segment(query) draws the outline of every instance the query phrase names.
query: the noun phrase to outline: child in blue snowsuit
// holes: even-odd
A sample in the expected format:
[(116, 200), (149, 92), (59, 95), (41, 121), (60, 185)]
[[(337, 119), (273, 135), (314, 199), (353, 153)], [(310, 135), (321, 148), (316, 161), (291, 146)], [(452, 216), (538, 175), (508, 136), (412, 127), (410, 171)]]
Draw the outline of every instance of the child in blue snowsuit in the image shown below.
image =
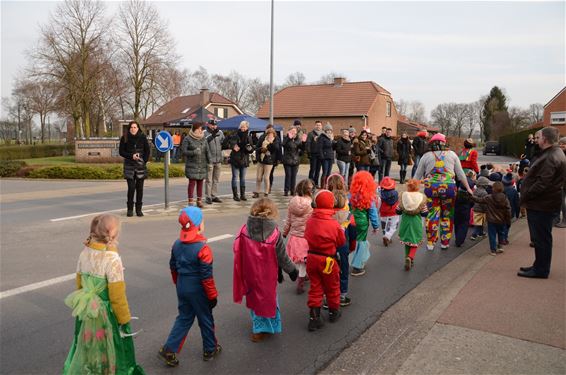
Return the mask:
[(179, 220), (182, 227), (179, 239), (173, 244), (170, 262), (170, 268), (173, 281), (176, 286), (179, 314), (176, 319), (165, 345), (159, 350), (159, 357), (169, 366), (174, 367), (180, 364), (175, 354), (180, 352), (189, 331), (196, 317), (200, 326), (203, 343), (203, 360), (207, 361), (215, 357), (222, 349), (218, 343), (215, 335), (212, 309), (216, 306), (218, 293), (216, 289), (213, 274), (213, 259), (212, 252), (206, 243), (206, 239), (202, 234), (204, 227), (202, 211), (198, 207), (188, 206), (181, 210)]
[[(511, 219), (515, 218), (517, 220), (520, 216), (520, 200), (518, 191), (514, 185), (514, 181), (512, 173), (508, 173), (502, 178), (502, 182), (504, 186), (504, 193), (509, 201), (511, 206)], [(505, 226), (503, 233), (503, 239), (500, 244), (503, 245), (509, 245), (508, 237), (510, 226)]]
[[(471, 211), (474, 204), (469, 193), (465, 189), (462, 184), (459, 184), (455, 203), (454, 220), (455, 243), (456, 247), (462, 246), (467, 236), (469, 226)], [(469, 177), (467, 177), (469, 187), (473, 189), (476, 183)]]

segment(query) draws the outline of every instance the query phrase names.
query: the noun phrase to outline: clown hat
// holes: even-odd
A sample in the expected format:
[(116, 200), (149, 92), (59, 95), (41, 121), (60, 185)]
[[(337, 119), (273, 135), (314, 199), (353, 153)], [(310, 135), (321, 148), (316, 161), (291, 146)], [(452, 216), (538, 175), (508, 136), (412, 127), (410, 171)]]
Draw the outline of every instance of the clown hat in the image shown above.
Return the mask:
[(444, 134), (440, 133), (435, 133), (431, 138), (429, 142), (439, 141), (445, 143), (446, 143), (446, 138)]
[(380, 185), (383, 189), (387, 190), (391, 190), (395, 189), (395, 182), (392, 178), (388, 177), (384, 177), (380, 183)]
[(201, 209), (197, 207), (192, 206), (188, 206), (182, 209), (181, 209), (178, 220), (182, 227), (180, 234), (180, 241), (186, 241), (189, 237), (189, 233), (193, 231), (198, 229), (203, 219), (203, 215)]

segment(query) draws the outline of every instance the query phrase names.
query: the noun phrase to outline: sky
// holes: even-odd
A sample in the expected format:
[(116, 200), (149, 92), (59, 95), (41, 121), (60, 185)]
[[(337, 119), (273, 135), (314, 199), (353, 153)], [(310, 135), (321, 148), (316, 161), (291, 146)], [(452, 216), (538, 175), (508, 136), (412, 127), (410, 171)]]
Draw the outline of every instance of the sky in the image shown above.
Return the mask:
[[(331, 71), (344, 74), (349, 81), (374, 81), (391, 92), (394, 99), (417, 100), (423, 102), (428, 114), (437, 104), (450, 102), (469, 103), (487, 94), (494, 85), (503, 88), (512, 106), (526, 107), (533, 103), (545, 104), (566, 85), (565, 72), (565, 2), (451, 1), (436, 2), (376, 1), (291, 1), (275, 0), (274, 78), (276, 83), (281, 84), (289, 74), (300, 71), (310, 83)], [(234, 70), (248, 77), (269, 81), (270, 1), (153, 1), (176, 43), (180, 67), (195, 71), (201, 65), (211, 73), (227, 74)], [(27, 53), (38, 41), (41, 25), (46, 25), (50, 14), (60, 2), (53, 1), (0, 1), (1, 19), (1, 97), (10, 97), (14, 78), (28, 63)], [(106, 1), (107, 17), (115, 15), (120, 3)]]

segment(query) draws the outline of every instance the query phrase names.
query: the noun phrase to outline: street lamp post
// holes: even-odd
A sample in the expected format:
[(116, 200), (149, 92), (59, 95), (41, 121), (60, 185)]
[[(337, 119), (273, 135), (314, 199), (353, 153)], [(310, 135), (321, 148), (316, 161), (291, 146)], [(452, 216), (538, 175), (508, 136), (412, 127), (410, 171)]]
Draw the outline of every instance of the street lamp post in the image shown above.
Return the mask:
[(270, 123), (274, 126), (274, 106), (273, 102), (274, 90), (273, 74), (274, 68), (273, 70), (274, 56), (274, 0), (271, 0), (271, 29), (270, 62), (270, 106), (269, 111)]

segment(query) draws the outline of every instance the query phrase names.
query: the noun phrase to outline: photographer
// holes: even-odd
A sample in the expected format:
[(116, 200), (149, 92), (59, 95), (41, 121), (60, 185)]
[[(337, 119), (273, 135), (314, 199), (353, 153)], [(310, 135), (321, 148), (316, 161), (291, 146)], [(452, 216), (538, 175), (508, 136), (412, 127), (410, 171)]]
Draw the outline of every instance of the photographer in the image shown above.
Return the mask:
[(210, 162), (208, 165), (208, 170), (205, 185), (206, 204), (221, 203), (221, 201), (217, 195), (217, 188), (220, 176), (222, 159), (223, 158), (222, 151), (222, 145), (225, 138), (223, 132), (219, 129), (215, 120), (210, 120), (208, 123), (208, 127), (205, 132), (205, 137), (208, 143), (208, 146), (210, 150), (211, 158)]
[[(245, 192), (245, 180), (246, 170), (249, 165), (249, 155), (254, 152), (254, 148), (252, 138), (249, 132), (249, 123), (246, 121), (242, 121), (237, 132), (231, 136), (227, 138), (225, 148), (231, 149), (230, 162), (232, 169), (232, 178), (231, 182), (233, 194), (233, 199), (236, 201), (246, 201)], [(238, 176), (239, 174), (240, 190), (240, 196), (238, 197)]]
[(150, 148), (146, 137), (140, 129), (137, 122), (131, 121), (128, 126), (128, 131), (120, 138), (119, 151), (120, 156), (124, 158), (124, 165), (123, 169), (124, 177), (127, 181), (128, 188), (127, 197), (127, 217), (133, 216), (134, 198), (134, 192), (136, 196), (135, 205), (137, 216), (143, 216), (142, 208), (143, 190), (144, 181), (148, 174), (146, 164), (150, 156)]

